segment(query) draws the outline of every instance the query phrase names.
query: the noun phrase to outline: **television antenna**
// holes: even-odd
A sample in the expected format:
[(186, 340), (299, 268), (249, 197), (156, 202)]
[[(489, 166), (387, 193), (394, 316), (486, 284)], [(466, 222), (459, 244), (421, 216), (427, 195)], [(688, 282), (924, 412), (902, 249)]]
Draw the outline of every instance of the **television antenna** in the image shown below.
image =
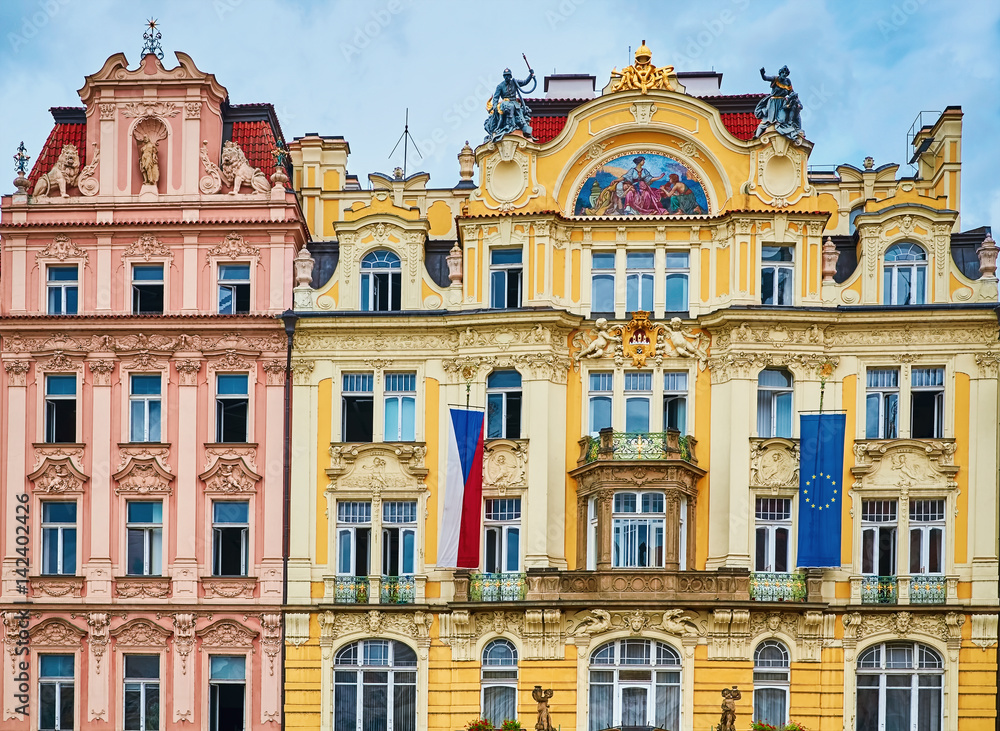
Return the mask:
[(389, 158), (390, 160), (401, 142), (404, 144), (403, 178), (407, 177), (406, 176), (408, 153), (408, 146), (411, 141), (417, 153), (422, 160), (422, 153), (420, 153), (419, 148), (409, 131), (408, 124), (408, 108), (406, 108), (404, 126), (403, 132), (390, 153)]

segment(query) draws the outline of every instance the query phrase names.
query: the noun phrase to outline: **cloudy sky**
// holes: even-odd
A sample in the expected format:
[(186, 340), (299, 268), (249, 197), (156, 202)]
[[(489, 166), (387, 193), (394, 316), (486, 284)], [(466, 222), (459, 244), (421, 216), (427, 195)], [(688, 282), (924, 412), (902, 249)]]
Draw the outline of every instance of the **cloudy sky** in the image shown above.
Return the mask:
[(214, 73), (236, 103), (273, 102), (287, 138), (310, 132), (344, 136), (351, 145), (350, 169), (365, 183), (369, 171), (390, 171), (403, 157), (389, 154), (401, 133), (405, 108), (410, 108), (410, 129), (424, 157), (407, 166), (431, 172), (433, 186), (450, 186), (458, 181), (457, 154), (465, 140), (481, 141), (484, 104), (506, 65), (526, 75), (521, 55), (525, 52), (539, 76), (553, 72), (594, 74), (603, 87), (611, 69), (630, 63), (629, 49), (646, 39), (656, 65), (673, 64), (679, 71), (713, 69), (723, 72), (723, 93), (764, 92), (758, 69), (764, 65), (770, 74), (786, 63), (805, 107), (804, 128), (814, 145), (812, 164), (860, 163), (867, 154), (882, 163), (906, 163), (906, 133), (919, 112), (958, 104), (964, 109), (963, 229), (1000, 222), (1000, 178), (994, 170), (1000, 134), (1000, 3), (993, 0), (942, 3), (935, 0), (701, 0), (695, 3), (588, 0), (502, 0), (486, 3), (445, 0), (1, 0), (0, 11), (0, 110), (0, 147), (11, 155), (21, 139), (35, 157), (52, 127), (48, 107), (78, 105), (84, 75), (97, 71), (109, 55), (122, 50), (133, 65), (138, 61), (145, 18), (159, 18), (166, 65), (174, 66), (173, 50), (187, 51), (202, 70)]

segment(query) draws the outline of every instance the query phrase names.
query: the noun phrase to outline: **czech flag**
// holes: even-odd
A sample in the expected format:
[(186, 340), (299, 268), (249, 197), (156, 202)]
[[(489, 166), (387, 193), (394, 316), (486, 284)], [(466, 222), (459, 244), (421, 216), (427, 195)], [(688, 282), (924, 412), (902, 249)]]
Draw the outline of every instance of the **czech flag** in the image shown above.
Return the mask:
[(438, 557), (437, 566), (443, 568), (457, 568), (478, 569), (480, 562), (479, 556), (483, 476), (483, 436), (485, 416), (484, 411), (459, 408), (451, 408), (446, 477), (445, 483), (442, 522), (439, 534)]

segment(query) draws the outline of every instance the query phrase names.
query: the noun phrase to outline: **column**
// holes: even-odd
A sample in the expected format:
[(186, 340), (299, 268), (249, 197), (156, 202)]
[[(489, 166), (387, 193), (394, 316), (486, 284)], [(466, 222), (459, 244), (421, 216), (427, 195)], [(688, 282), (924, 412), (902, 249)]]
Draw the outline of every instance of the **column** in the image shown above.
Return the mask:
[(258, 498), (263, 504), (261, 513), (263, 520), (255, 534), (262, 536), (263, 546), (260, 576), (260, 596), (262, 601), (281, 603), (282, 594), (282, 540), (284, 440), (284, 398), (285, 364), (284, 359), (276, 359), (263, 362), (265, 377), (265, 428), (263, 438), (258, 437), (258, 441), (263, 443), (263, 479), (259, 487)]
[(682, 497), (679, 491), (675, 488), (666, 490), (665, 501), (666, 514), (664, 542), (665, 554), (664, 570), (669, 571), (677, 571), (680, 567), (679, 557), (680, 553), (680, 541), (686, 539), (680, 532), (680, 508)]
[[(112, 598), (112, 586), (111, 539), (115, 532), (109, 522), (113, 507), (111, 485), (112, 478), (111, 445), (118, 442), (112, 435), (111, 416), (112, 403), (113, 361), (103, 360), (91, 360), (88, 365), (92, 375), (92, 406), (90, 437), (88, 447), (91, 452), (91, 469), (89, 511), (90, 551), (81, 551), (81, 558), (87, 559), (83, 566), (83, 575), (87, 578), (87, 598)], [(83, 408), (83, 434), (78, 435), (78, 440), (88, 432), (86, 423), (87, 413)], [(84, 516), (88, 515), (86, 502), (81, 512)], [(77, 403), (85, 406), (85, 401), (81, 398)]]
[(175, 481), (175, 514), (173, 523), (176, 527), (176, 551), (173, 561), (168, 570), (172, 578), (172, 594), (175, 599), (195, 600), (198, 595), (199, 570), (196, 549), (196, 540), (201, 531), (196, 517), (198, 513), (199, 471), (197, 461), (200, 450), (198, 446), (198, 404), (199, 374), (202, 364), (199, 353), (176, 353), (174, 363), (178, 375), (177, 428), (177, 477)]
[[(549, 463), (557, 461), (551, 458), (565, 452), (554, 449), (550, 441), (553, 426), (551, 416), (555, 406), (549, 402), (547, 390), (550, 385), (546, 380), (526, 380), (531, 377), (522, 372), (523, 403), (530, 407), (522, 412), (522, 435), (527, 436), (529, 441), (526, 474), (527, 487), (522, 506), (522, 537), (525, 567), (548, 567), (549, 531), (556, 527), (562, 533), (561, 524), (554, 526), (550, 515), (549, 494)], [(565, 431), (565, 419), (555, 426)], [(555, 483), (561, 496), (563, 492), (560, 483)], [(556, 413), (566, 413), (564, 409)]]
[(597, 516), (597, 546), (596, 569), (600, 571), (605, 571), (611, 569), (612, 544), (612, 510), (614, 493), (613, 489), (601, 489), (596, 492)]

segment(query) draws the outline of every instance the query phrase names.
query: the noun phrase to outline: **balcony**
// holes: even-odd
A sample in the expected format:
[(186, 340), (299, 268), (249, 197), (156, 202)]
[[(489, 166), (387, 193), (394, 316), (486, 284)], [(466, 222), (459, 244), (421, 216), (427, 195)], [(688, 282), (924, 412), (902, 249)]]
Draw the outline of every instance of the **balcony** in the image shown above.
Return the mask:
[(731, 568), (714, 571), (678, 571), (623, 569), (562, 571), (553, 569), (530, 569), (527, 574), (527, 590), (525, 598), (529, 601), (589, 601), (601, 606), (609, 600), (680, 601), (748, 601), (750, 575), (746, 569)]
[(369, 582), (368, 577), (342, 576), (335, 577), (334, 599), (335, 603), (342, 604), (367, 604), (369, 601)]
[(910, 580), (909, 599), (911, 604), (945, 604), (948, 594), (948, 581), (944, 575), (913, 575)]
[[(413, 604), (415, 600), (415, 580), (413, 576), (394, 576), (382, 575), (380, 582), (380, 604)], [(366, 582), (365, 593), (367, 598), (367, 580)]]
[(697, 460), (694, 454), (696, 440), (690, 436), (682, 436), (679, 431), (669, 430), (662, 432), (615, 432), (611, 428), (601, 429), (598, 437), (587, 436), (580, 440), (581, 454), (578, 462), (580, 466), (604, 460), (680, 460), (697, 465)]
[(805, 573), (751, 573), (749, 585), (750, 598), (756, 601), (775, 602), (806, 602), (808, 594), (806, 577)]
[(525, 599), (527, 588), (526, 573), (472, 573), (469, 578), (469, 597), (471, 601), (495, 602), (502, 601), (519, 601)]
[(898, 587), (897, 576), (881, 576), (867, 575), (861, 577), (861, 584), (860, 588), (862, 604), (872, 604), (893, 605), (898, 603)]

